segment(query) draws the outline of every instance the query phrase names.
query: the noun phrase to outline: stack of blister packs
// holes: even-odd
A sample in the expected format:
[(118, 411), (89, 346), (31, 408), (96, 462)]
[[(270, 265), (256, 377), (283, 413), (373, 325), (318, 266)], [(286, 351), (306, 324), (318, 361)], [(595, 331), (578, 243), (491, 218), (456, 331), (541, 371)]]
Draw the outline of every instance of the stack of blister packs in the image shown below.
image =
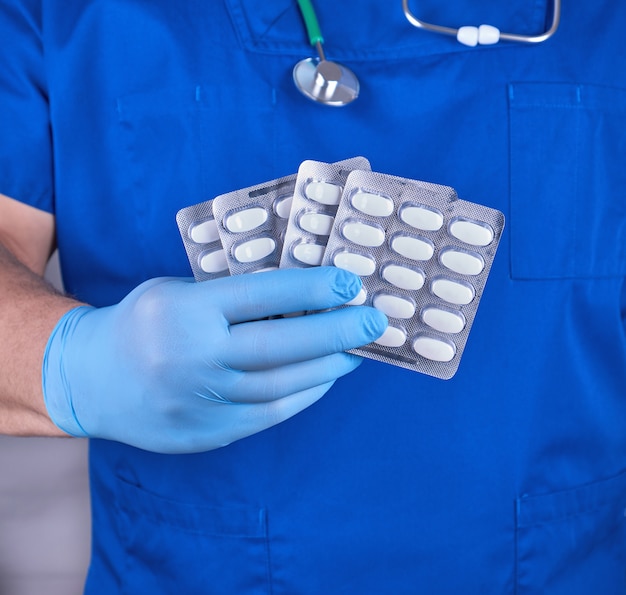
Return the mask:
[(504, 225), (504, 215), (497, 210), (459, 199), (454, 189), (450, 187), (373, 172), (367, 159), (357, 157), (336, 163), (304, 161), (296, 174), (218, 196), (211, 200), (182, 209), (177, 215), (177, 221), (195, 279), (201, 281), (227, 276), (292, 267), (334, 266), (349, 270), (360, 276), (363, 283), (362, 291), (349, 305), (370, 305), (384, 312), (390, 321), (386, 332), (377, 341), (351, 352), (444, 379), (451, 378), (457, 370), (497, 248)]

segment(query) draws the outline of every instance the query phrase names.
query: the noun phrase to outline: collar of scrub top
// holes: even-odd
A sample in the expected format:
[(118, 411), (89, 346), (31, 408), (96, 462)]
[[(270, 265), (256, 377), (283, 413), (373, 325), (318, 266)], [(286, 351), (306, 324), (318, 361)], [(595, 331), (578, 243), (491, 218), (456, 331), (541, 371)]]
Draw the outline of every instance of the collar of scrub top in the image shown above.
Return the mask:
[(411, 25), (421, 29), (449, 36), (455, 37), (460, 43), (472, 47), (479, 45), (493, 45), (502, 40), (507, 41), (532, 44), (540, 43), (552, 37), (557, 30), (560, 22), (561, 6), (561, 0), (553, 0), (552, 20), (550, 26), (543, 33), (536, 35), (526, 35), (503, 32), (491, 25), (469, 26), (463, 26), (459, 28), (446, 27), (425, 22), (416, 18), (408, 6), (408, 0), (402, 0), (402, 4), (404, 15)]
[[(324, 41), (311, 0), (297, 0), (307, 31), (310, 43), (317, 50), (318, 58), (307, 58), (297, 63), (293, 70), (294, 83), (300, 92), (310, 99), (324, 105), (335, 106), (346, 106), (359, 96), (359, 82), (355, 74), (343, 65), (327, 60), (323, 48)], [(491, 25), (467, 26), (455, 28), (432, 24), (416, 18), (408, 6), (408, 0), (402, 0), (403, 13), (411, 25), (424, 30), (453, 37), (466, 46), (491, 45), (504, 41), (532, 44), (541, 43), (552, 37), (557, 30), (560, 22), (561, 0), (553, 0), (551, 25), (543, 33), (536, 35), (527, 35), (503, 32)]]

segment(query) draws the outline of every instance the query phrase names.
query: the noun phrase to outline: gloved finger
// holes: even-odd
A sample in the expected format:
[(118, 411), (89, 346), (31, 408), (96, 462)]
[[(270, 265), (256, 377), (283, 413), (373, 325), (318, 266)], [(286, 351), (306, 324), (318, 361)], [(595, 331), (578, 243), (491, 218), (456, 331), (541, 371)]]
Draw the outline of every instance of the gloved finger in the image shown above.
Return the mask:
[(357, 295), (361, 287), (361, 281), (359, 277), (347, 271), (333, 267), (314, 267), (309, 269), (297, 268), (234, 276), (196, 284), (195, 290), (205, 293), (207, 302), (218, 306), (228, 322), (234, 324), (294, 312), (332, 308), (346, 303)]
[[(334, 380), (282, 398), (274, 401), (263, 403), (245, 404), (235, 405), (240, 409), (240, 413), (233, 419), (231, 415), (227, 418), (230, 423), (216, 424), (211, 424), (210, 439), (213, 448), (226, 445), (235, 441), (254, 434), (278, 424), (290, 418), (316, 402), (333, 386)], [(197, 453), (207, 449), (200, 436), (197, 446)], [(194, 452), (189, 447), (186, 443), (184, 452)]]
[(231, 368), (241, 370), (257, 370), (276, 367), (291, 363), (319, 358), (332, 353), (340, 352), (365, 345), (380, 337), (387, 327), (387, 317), (373, 308), (362, 306), (352, 306), (331, 311), (271, 320), (263, 320), (230, 326), (230, 338), (220, 347), (220, 361)]
[(195, 395), (214, 402), (227, 404), (234, 403), (260, 403), (274, 401), (285, 397), (291, 394), (302, 392), (316, 386), (330, 382), (355, 370), (363, 361), (361, 357), (346, 353), (335, 353), (324, 357), (270, 369), (250, 372), (241, 372), (236, 376), (233, 372), (234, 383), (228, 385), (227, 395), (218, 393), (209, 380), (204, 388), (195, 390)]

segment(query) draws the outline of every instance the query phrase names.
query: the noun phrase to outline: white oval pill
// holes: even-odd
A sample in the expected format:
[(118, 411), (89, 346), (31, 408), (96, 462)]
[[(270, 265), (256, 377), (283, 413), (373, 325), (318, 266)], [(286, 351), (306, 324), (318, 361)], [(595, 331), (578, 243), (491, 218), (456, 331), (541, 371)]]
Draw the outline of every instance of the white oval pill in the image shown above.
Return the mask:
[(391, 248), (397, 253), (405, 257), (413, 260), (424, 261), (428, 260), (434, 255), (434, 247), (432, 243), (425, 239), (412, 236), (398, 235), (392, 239)]
[(413, 348), (416, 353), (432, 361), (447, 362), (452, 360), (456, 352), (456, 347), (452, 342), (446, 341), (425, 335), (418, 335), (413, 342)]
[(385, 196), (377, 194), (360, 191), (354, 194), (351, 199), (351, 203), (354, 208), (368, 215), (379, 217), (388, 217), (393, 211), (394, 205), (392, 200)]
[(238, 233), (247, 232), (256, 228), (265, 223), (268, 217), (266, 210), (260, 207), (255, 207), (236, 212), (226, 216), (224, 223), (227, 230), (233, 233)]
[(454, 272), (461, 274), (473, 276), (480, 274), (484, 267), (484, 261), (480, 255), (474, 253), (452, 249), (446, 249), (440, 253), (440, 260), (443, 265)]
[(254, 273), (260, 273), (267, 272), (271, 271), (278, 270), (279, 267), (275, 266), (269, 266), (271, 267), (266, 267), (259, 269), (251, 271), (249, 272)]
[(293, 198), (293, 196), (281, 196), (275, 201), (274, 206), (274, 211), (279, 218), (284, 219), (288, 219), (290, 214)]
[(459, 281), (455, 281), (443, 278), (439, 278), (432, 281), (431, 288), (433, 294), (450, 303), (458, 305), (464, 305), (468, 304), (473, 300), (475, 293), (474, 288), (469, 284)]
[(384, 293), (380, 293), (373, 297), (373, 306), (388, 316), (395, 318), (404, 319), (412, 318), (415, 313), (415, 305), (411, 300), (401, 297)]
[(456, 238), (468, 244), (476, 246), (487, 246), (493, 241), (494, 237), (493, 229), (487, 223), (464, 219), (454, 219), (449, 226), (449, 232)]
[(338, 267), (349, 271), (361, 276), (370, 276), (375, 270), (375, 261), (370, 257), (345, 251), (334, 254), (333, 261), (334, 265)]
[(369, 247), (378, 247), (385, 241), (385, 233), (381, 228), (356, 221), (349, 221), (342, 226), (342, 235), (347, 239), (359, 245)]
[(311, 243), (299, 243), (294, 246), (292, 250), (292, 254), (295, 259), (305, 264), (313, 266), (317, 266), (321, 264), (325, 250), (325, 246)]
[(326, 205), (337, 205), (339, 204), (342, 192), (342, 187), (338, 185), (326, 182), (318, 182), (312, 181), (305, 187), (305, 196), (311, 200)]
[(407, 205), (402, 208), (399, 214), (400, 219), (409, 225), (418, 229), (428, 231), (437, 231), (442, 227), (444, 220), (443, 214), (433, 209), (420, 205)]
[(334, 221), (334, 217), (325, 214), (317, 213), (304, 213), (299, 219), (299, 225), (304, 230), (317, 235), (322, 235), (326, 236), (330, 234)]
[(357, 295), (357, 296), (347, 303), (346, 305), (363, 305), (365, 302), (367, 297), (367, 293), (366, 288), (362, 287)]
[(236, 260), (242, 263), (246, 263), (255, 262), (264, 258), (273, 252), (276, 247), (276, 242), (271, 238), (265, 237), (261, 237), (241, 243), (235, 246), (233, 251), (233, 255)]
[(210, 243), (219, 240), (219, 234), (216, 220), (212, 219), (191, 226), (189, 230), (189, 236), (192, 241), (199, 244)]
[(434, 307), (426, 307), (422, 312), (422, 320), (432, 328), (441, 332), (455, 334), (461, 332), (465, 327), (466, 322), (464, 315), (460, 312), (454, 312)]
[(382, 336), (375, 340), (375, 343), (387, 347), (391, 347), (395, 348), (400, 347), (406, 342), (406, 332), (402, 329), (392, 326), (388, 326)]
[(425, 280), (424, 273), (419, 270), (410, 269), (399, 265), (392, 265), (394, 264), (385, 266), (382, 272), (382, 277), (391, 284), (397, 287), (408, 290), (418, 290), (422, 288)]
[(199, 261), (200, 267), (204, 272), (213, 274), (225, 271), (228, 267), (225, 252), (223, 249), (213, 251), (204, 253), (200, 257)]

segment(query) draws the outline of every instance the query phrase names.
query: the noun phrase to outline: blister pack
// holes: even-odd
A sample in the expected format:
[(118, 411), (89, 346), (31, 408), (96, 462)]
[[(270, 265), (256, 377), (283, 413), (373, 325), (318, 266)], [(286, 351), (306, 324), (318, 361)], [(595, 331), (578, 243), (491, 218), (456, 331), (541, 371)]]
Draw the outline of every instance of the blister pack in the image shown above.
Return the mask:
[(291, 208), (297, 173), (274, 180), (243, 189), (225, 193), (214, 198), (212, 208), (221, 242), (224, 249), (225, 257), (231, 275), (275, 269), (279, 267), (282, 244)]
[(346, 180), (352, 170), (370, 170), (370, 163), (365, 157), (356, 157), (352, 159), (333, 164), (309, 160), (302, 162), (298, 171), (291, 210), (280, 259), (280, 268), (319, 266), (322, 261)]
[(389, 328), (379, 340), (352, 352), (368, 357), (444, 379), (450, 378), (456, 373), (498, 245), (504, 225), (504, 215), (497, 210), (459, 199), (453, 188), (374, 172), (354, 171), (348, 177), (322, 263), (350, 270), (362, 277), (363, 287), (360, 296), (352, 303), (370, 305), (384, 312), (389, 317)]
[(212, 201), (210, 200), (180, 210), (175, 217), (194, 277), (198, 281), (203, 281), (230, 275), (225, 253), (219, 236), (218, 229), (212, 210)]

